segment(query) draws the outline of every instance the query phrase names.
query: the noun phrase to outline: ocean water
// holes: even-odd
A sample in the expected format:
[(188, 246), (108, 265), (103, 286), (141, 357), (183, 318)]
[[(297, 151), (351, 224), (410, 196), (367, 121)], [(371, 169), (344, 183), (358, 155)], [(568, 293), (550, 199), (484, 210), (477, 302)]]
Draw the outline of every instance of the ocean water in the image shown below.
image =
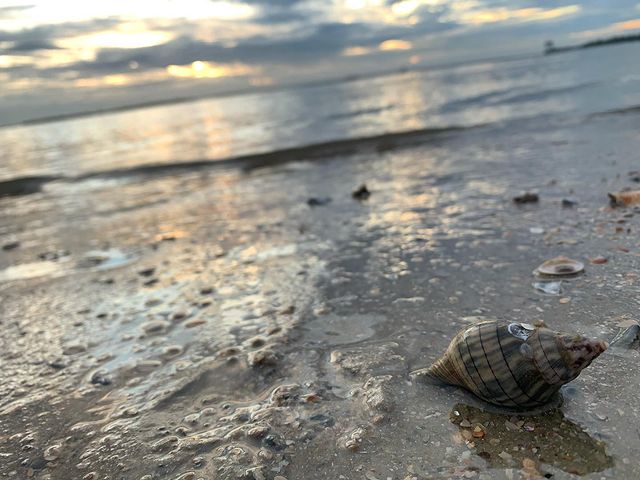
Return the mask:
[(640, 104), (640, 63), (636, 61), (640, 54), (640, 43), (582, 50), (552, 56), (537, 56), (507, 61), (479, 63), (448, 68), (421, 70), (323, 85), (200, 100), (41, 123), (0, 128), (0, 179), (7, 179), (31, 175), (76, 175), (149, 165), (224, 159), (344, 139), (353, 139), (403, 131), (471, 126), (495, 123), (507, 124), (521, 119), (571, 121), (599, 112), (629, 108)]

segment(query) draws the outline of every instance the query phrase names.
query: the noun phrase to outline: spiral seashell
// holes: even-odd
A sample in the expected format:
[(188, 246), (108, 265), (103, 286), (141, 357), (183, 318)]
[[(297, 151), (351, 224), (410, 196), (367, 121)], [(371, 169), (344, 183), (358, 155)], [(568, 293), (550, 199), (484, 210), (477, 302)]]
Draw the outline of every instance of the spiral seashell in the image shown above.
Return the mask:
[(606, 342), (554, 331), (544, 326), (535, 326), (523, 323), (506, 323), (491, 321), (476, 324), (464, 329), (454, 337), (444, 355), (428, 369), (428, 374), (446, 383), (463, 387), (482, 399), (493, 404), (516, 409), (526, 409), (541, 406), (550, 401), (563, 385), (573, 380), (599, 355), (609, 346)]

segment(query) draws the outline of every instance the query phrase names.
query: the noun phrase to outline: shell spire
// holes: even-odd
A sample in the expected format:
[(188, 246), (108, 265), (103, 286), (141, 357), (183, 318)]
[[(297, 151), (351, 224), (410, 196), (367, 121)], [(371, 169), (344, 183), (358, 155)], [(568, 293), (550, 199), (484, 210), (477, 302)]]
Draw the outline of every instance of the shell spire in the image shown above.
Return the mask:
[(609, 346), (606, 342), (554, 331), (541, 324), (537, 326), (521, 323), (482, 322), (464, 329), (455, 336), (443, 356), (428, 369), (428, 374), (446, 383), (463, 387), (487, 402), (516, 409), (524, 409), (544, 405), (557, 393), (562, 385), (572, 380)]

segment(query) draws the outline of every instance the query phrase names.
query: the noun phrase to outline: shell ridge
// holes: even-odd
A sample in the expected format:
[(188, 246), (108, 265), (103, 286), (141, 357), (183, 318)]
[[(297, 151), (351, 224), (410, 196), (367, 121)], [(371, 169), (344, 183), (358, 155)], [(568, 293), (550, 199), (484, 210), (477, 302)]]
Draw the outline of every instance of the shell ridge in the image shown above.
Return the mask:
[[(458, 357), (461, 364), (462, 364), (467, 375), (467, 378), (471, 380), (475, 387), (475, 392), (481, 392), (480, 388), (476, 381), (471, 374), (465, 360), (461, 350), (461, 343), (464, 338), (462, 335), (456, 343), (456, 347), (458, 352)], [(472, 391), (474, 390), (471, 385), (470, 386), (467, 381), (466, 386), (467, 388)], [(466, 344), (466, 339), (465, 342)]]
[(430, 367), (428, 373), (440, 380), (448, 384), (461, 386), (465, 386), (458, 373), (456, 368), (451, 362), (450, 357), (446, 354)]
[[(493, 377), (496, 381), (498, 386), (508, 399), (517, 406), (521, 406), (518, 402), (511, 397), (504, 388), (499, 378), (496, 374), (492, 366), (483, 343), (482, 336), (482, 328), (478, 328), (478, 332), (480, 343), (482, 349), (489, 368), (491, 372)], [(499, 340), (499, 335), (497, 335), (497, 336)]]
[(520, 391), (522, 395), (526, 396), (530, 401), (534, 399), (529, 395), (527, 393), (520, 383), (517, 378), (513, 372), (505, 355), (501, 340), (500, 341), (499, 327), (496, 323), (496, 335), (499, 347), (501, 352), (502, 358), (510, 373), (513, 380)]
[(455, 349), (457, 344), (456, 339), (453, 340), (441, 358), (436, 361), (429, 369), (429, 374), (448, 384), (455, 385), (467, 388), (467, 382), (465, 382), (462, 372), (456, 364), (457, 362), (455, 361), (457, 357)]
[[(549, 358), (544, 348), (540, 335), (538, 334), (537, 336), (539, 344), (540, 344), (541, 350), (548, 364), (555, 375), (561, 381), (559, 382), (563, 382), (563, 376), (559, 375), (555, 368), (549, 359)], [(542, 374), (542, 369), (541, 372)]]
[(485, 391), (487, 395), (481, 393), (480, 391), (481, 395), (482, 396), (486, 398), (490, 398), (491, 392), (481, 375), (479, 370), (476, 364), (470, 349), (467, 338), (465, 336), (464, 340), (469, 356), (474, 367), (484, 387)]

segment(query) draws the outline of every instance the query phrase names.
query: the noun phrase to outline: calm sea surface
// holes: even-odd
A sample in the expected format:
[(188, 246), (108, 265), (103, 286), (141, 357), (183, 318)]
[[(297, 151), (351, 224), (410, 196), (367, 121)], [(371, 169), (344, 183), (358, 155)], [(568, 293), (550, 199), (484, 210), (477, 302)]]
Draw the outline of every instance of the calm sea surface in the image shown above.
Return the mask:
[(204, 159), (222, 159), (250, 153), (268, 152), (327, 141), (419, 129), (461, 127), (526, 118), (574, 119), (594, 113), (640, 105), (640, 43), (502, 62), (490, 62), (445, 69), (418, 71), (326, 85), (195, 101), (37, 124), (0, 128), (0, 178), (4, 179), (34, 174), (52, 174), (71, 175), (151, 164), (165, 164)]

